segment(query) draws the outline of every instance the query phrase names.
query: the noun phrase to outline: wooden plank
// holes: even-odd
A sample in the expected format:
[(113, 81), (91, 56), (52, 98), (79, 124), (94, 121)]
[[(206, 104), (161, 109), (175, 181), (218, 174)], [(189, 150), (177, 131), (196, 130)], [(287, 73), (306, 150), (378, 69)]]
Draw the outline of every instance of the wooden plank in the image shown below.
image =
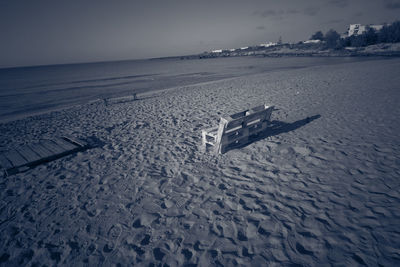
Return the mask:
[(3, 153), (1, 154), (0, 155), (0, 162), (1, 168), (3, 168), (8, 169), (13, 167), (12, 163), (7, 159)]
[(4, 153), (4, 154), (7, 159), (12, 163), (13, 167), (17, 167), (22, 166), (26, 164), (27, 164), (27, 160), (22, 157), (16, 150), (11, 150)]
[(236, 119), (246, 116), (247, 111), (248, 111), (250, 110), (247, 110), (240, 112), (230, 115), (230, 116), (232, 119)]
[(266, 111), (261, 111), (259, 112), (253, 113), (241, 118), (229, 121), (227, 127), (228, 130), (240, 126), (244, 123), (261, 118), (261, 117), (265, 117), (265, 115)]
[(249, 133), (249, 132), (248, 128), (244, 128), (236, 131), (223, 136), (221, 142), (223, 146), (225, 146), (235, 142), (238, 140), (248, 137)]
[(246, 123), (246, 127), (249, 127), (253, 125), (261, 122), (261, 121), (260, 117), (259, 119), (254, 120)]
[(64, 153), (66, 150), (63, 148), (57, 145), (49, 140), (44, 140), (39, 143), (44, 146), (47, 150), (52, 151), (53, 156), (54, 155)]
[(241, 124), (240, 126), (233, 128), (230, 129), (225, 131), (224, 134), (226, 134), (237, 131), (244, 128), (242, 126)]
[(36, 153), (42, 158), (46, 158), (52, 156), (53, 156), (53, 152), (48, 150), (39, 143), (34, 143), (36, 144), (29, 144), (28, 146)]
[(56, 143), (58, 146), (62, 147), (66, 150), (74, 150), (78, 148), (78, 146), (72, 143), (68, 142), (65, 140), (61, 138), (58, 138), (51, 140)]
[(216, 133), (218, 130), (218, 126), (213, 126), (215, 127), (206, 128), (208, 129), (203, 129), (202, 131), (209, 133)]
[(226, 127), (228, 122), (229, 121), (223, 118), (220, 118), (220, 122), (218, 128), (216, 140), (215, 146), (215, 150), (214, 153), (217, 154), (221, 153), (221, 141), (223, 134), (226, 129)]
[(264, 130), (265, 130), (266, 126), (266, 122), (258, 122), (247, 126), (249, 127), (235, 129), (234, 131), (230, 130), (225, 132), (222, 137), (222, 141), (224, 144), (228, 143), (233, 140), (240, 139), (241, 137), (246, 135), (246, 133), (251, 134), (255, 134)]
[(73, 144), (77, 145), (81, 147), (86, 147), (87, 145), (87, 143), (79, 139), (73, 138), (75, 137), (67, 136), (63, 136), (62, 138), (68, 142), (72, 143)]
[(203, 145), (205, 146), (209, 145), (210, 146), (215, 146), (215, 142), (213, 142), (205, 141)]
[(238, 130), (237, 131), (231, 132), (228, 134), (224, 134), (221, 142), (224, 144), (228, 143), (234, 140), (242, 138), (244, 136), (245, 132), (245, 130), (247, 129), (243, 128)]
[(268, 108), (264, 110), (251, 113), (243, 117), (229, 121), (227, 127), (228, 130), (242, 125), (255, 120), (260, 119), (261, 121), (265, 120), (269, 120), (273, 107), (268, 107)]
[(266, 126), (266, 123), (264, 122), (260, 122), (253, 124), (249, 126), (248, 125), (249, 133), (250, 134), (252, 134), (254, 132), (264, 130), (263, 125), (265, 124)]
[(267, 106), (263, 104), (264, 105), (257, 106), (253, 108), (251, 108), (252, 113), (253, 112), (256, 112), (264, 110), (268, 108), (268, 106)]
[(13, 150), (7, 151), (0, 154), (0, 169), (4, 170), (4, 174), (7, 175), (13, 174), (27, 170), (30, 168), (45, 162), (51, 161), (72, 153), (89, 147), (73, 143), (63, 139), (56, 139), (54, 140), (44, 140), (39, 143), (35, 143), (26, 145)]
[(211, 142), (215, 143), (216, 141), (215, 137), (213, 136), (206, 135), (204, 138), (204, 141), (207, 142)]
[(208, 133), (206, 134), (207, 136), (212, 138), (215, 139), (216, 139), (217, 135), (217, 132), (213, 133)]
[(221, 149), (221, 153), (224, 153), (231, 149), (245, 145), (248, 143), (248, 136), (246, 136), (242, 138), (228, 144), (222, 146)]
[(206, 129), (202, 130), (202, 144), (203, 148), (206, 148), (207, 145), (215, 146), (216, 142), (217, 144), (218, 125), (217, 127), (213, 127)]
[(64, 151), (60, 153), (63, 153), (67, 152), (74, 149), (67, 149), (63, 146), (59, 144), (52, 139), (49, 139), (48, 142), (50, 144), (53, 146), (57, 147), (62, 151)]
[(36, 161), (40, 159), (40, 156), (32, 150), (29, 146), (26, 145), (22, 147), (17, 149), (20, 154), (26, 159), (27, 159), (28, 162), (32, 162)]
[(202, 146), (205, 150), (206, 146), (206, 139), (207, 131), (203, 130), (202, 131)]
[(267, 108), (267, 112), (265, 117), (264, 120), (269, 121), (272, 114), (273, 109), (274, 111), (274, 106), (269, 107)]
[(262, 126), (258, 128), (252, 129), (252, 131), (249, 131), (249, 141), (250, 139), (254, 139), (258, 138), (261, 133), (265, 132), (266, 126), (265, 128), (263, 124)]

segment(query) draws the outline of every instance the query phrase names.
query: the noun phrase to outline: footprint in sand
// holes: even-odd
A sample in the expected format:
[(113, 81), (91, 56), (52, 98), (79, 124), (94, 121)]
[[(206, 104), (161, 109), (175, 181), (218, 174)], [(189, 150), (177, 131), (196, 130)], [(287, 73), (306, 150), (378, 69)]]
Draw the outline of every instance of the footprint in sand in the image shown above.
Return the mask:
[(226, 185), (222, 183), (218, 185), (218, 188), (221, 190), (227, 190), (228, 189)]
[(161, 205), (162, 208), (165, 209), (171, 208), (174, 204), (172, 201), (168, 199), (164, 199), (162, 204)]
[(145, 254), (145, 250), (139, 246), (138, 246), (136, 241), (131, 239), (132, 238), (127, 238), (124, 243), (124, 246), (129, 249), (135, 251), (136, 253), (139, 257)]
[(304, 157), (309, 155), (311, 153), (310, 149), (306, 147), (294, 146), (293, 149), (296, 153)]
[(296, 242), (296, 250), (300, 253), (306, 255), (311, 255), (311, 256), (315, 254), (311, 251), (306, 249), (303, 245), (298, 242)]
[(105, 244), (103, 248), (103, 252), (108, 253), (112, 252), (114, 250), (115, 246), (115, 244), (113, 243), (109, 243)]
[(245, 231), (245, 235), (248, 239), (252, 239), (257, 237), (257, 226), (251, 223), (249, 223), (246, 227)]
[(111, 226), (111, 227), (108, 232), (108, 237), (112, 240), (117, 240), (119, 237), (122, 231), (121, 227), (118, 225), (115, 225)]
[(154, 248), (153, 251), (154, 258), (158, 261), (162, 261), (162, 260), (166, 254), (162, 249), (157, 247), (158, 248)]
[(148, 227), (152, 224), (153, 220), (154, 221), (161, 217), (160, 216), (158, 213), (152, 213), (150, 214), (147, 213), (143, 214), (133, 222), (132, 226), (135, 228)]
[(95, 244), (91, 244), (87, 247), (86, 251), (86, 255), (88, 256), (94, 253), (96, 249), (97, 248)]
[(0, 257), (0, 264), (5, 263), (3, 262), (7, 262), (10, 257), (10, 254), (6, 253), (3, 253)]
[(151, 236), (148, 234), (146, 234), (144, 238), (141, 240), (140, 244), (143, 246), (145, 246), (149, 244), (151, 240)]
[(216, 258), (217, 258), (219, 253), (218, 250), (211, 249), (207, 251), (211, 256), (211, 257), (215, 259)]
[(83, 208), (87, 213), (89, 217), (93, 217), (97, 216), (100, 212), (100, 209), (97, 209), (97, 206), (95, 202), (93, 201), (89, 201), (84, 204)]
[(237, 239), (240, 241), (248, 241), (247, 235), (246, 234), (243, 230), (239, 230), (238, 232)]
[(191, 250), (187, 249), (182, 249), (181, 254), (183, 254), (185, 258), (186, 261), (188, 261), (192, 258), (193, 254), (193, 252)]
[(143, 227), (141, 223), (140, 219), (136, 219), (133, 223), (132, 225), (134, 228), (138, 228)]

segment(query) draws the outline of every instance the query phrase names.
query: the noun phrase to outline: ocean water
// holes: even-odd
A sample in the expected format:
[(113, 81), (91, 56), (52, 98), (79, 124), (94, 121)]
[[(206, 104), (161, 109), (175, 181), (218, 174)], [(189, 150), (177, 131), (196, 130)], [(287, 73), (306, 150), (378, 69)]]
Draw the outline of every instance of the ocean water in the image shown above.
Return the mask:
[(13, 120), (48, 111), (79, 104), (83, 104), (93, 100), (130, 95), (134, 93), (141, 93), (153, 90), (158, 90), (239, 76), (284, 69), (301, 68), (319, 65), (334, 64), (364, 60), (359, 58), (320, 58), (304, 57), (272, 58), (250, 57), (236, 57), (232, 58), (198, 59), (182, 60), (175, 58), (92, 63), (27, 67), (0, 69), (0, 122)]

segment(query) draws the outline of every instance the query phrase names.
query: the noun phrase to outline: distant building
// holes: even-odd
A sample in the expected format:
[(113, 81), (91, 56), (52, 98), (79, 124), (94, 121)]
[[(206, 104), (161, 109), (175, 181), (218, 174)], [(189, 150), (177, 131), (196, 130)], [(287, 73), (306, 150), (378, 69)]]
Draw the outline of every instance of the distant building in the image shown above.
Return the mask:
[(259, 45), (259, 46), (264, 47), (269, 47), (277, 45), (277, 43), (269, 42), (268, 43), (264, 43)]
[(219, 49), (215, 50), (210, 51), (213, 53), (222, 53), (222, 49)]
[(314, 44), (319, 43), (322, 41), (320, 40), (307, 40), (302, 43), (307, 44)]
[(244, 50), (245, 50), (249, 48), (247, 45), (246, 47), (242, 47), (239, 49)]
[(355, 36), (360, 35), (367, 31), (369, 29), (367, 28), (372, 28), (378, 31), (382, 29), (384, 25), (368, 25), (354, 24), (350, 24), (350, 25), (347, 32), (347, 36), (349, 37), (354, 35)]

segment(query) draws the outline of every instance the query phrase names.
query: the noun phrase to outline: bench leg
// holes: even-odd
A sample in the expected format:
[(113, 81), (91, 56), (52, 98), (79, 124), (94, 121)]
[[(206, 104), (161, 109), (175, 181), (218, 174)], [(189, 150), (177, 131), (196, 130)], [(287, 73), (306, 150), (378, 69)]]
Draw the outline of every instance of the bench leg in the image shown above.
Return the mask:
[(205, 153), (206, 149), (207, 143), (206, 145), (207, 132), (203, 130), (202, 131), (202, 143), (201, 148)]

